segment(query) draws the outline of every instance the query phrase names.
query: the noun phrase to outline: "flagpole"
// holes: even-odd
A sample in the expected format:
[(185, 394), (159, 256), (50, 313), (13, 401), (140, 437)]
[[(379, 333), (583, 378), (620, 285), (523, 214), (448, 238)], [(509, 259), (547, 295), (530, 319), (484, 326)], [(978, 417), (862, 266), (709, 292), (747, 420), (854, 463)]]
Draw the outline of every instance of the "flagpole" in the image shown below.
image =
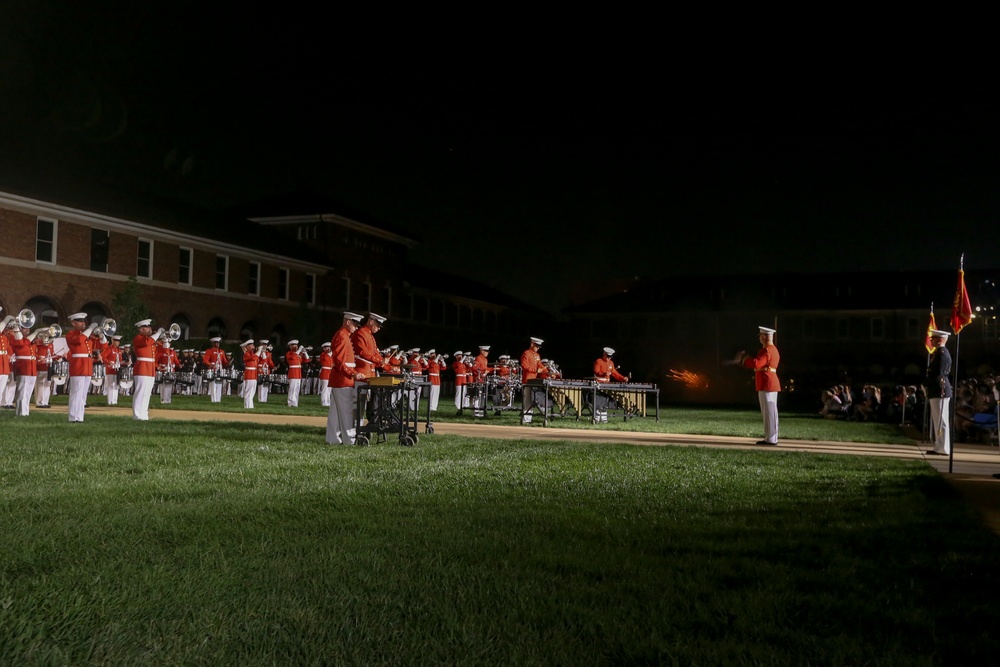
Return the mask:
[(949, 473), (953, 473), (953, 464), (955, 445), (955, 421), (958, 384), (958, 371), (960, 348), (960, 332), (971, 320), (971, 310), (966, 314), (966, 306), (968, 302), (968, 296), (964, 278), (964, 252), (960, 256), (959, 280), (953, 305), (951, 324), (952, 328), (955, 332), (956, 344), (956, 350), (953, 365), (953, 394), (950, 409), (950, 432), (951, 445), (949, 449)]
[(955, 437), (956, 433), (955, 428), (956, 404), (958, 381), (958, 367), (960, 343), (960, 332), (955, 334), (956, 342), (956, 348), (953, 372), (954, 381), (952, 382), (953, 392), (950, 409), (950, 431), (949, 464), (949, 474), (953, 472), (953, 463), (956, 441)]
[[(929, 398), (926, 389), (924, 385), (924, 408), (921, 415), (922, 423), (922, 435), (925, 442), (928, 441), (930, 430), (930, 423)], [(925, 369), (925, 379), (930, 367), (931, 352), (927, 347), (927, 341), (929, 341), (930, 331), (928, 330), (927, 337), (925, 343), (925, 350), (927, 353)], [(934, 305), (931, 301), (930, 310), (930, 318), (928, 329), (931, 328), (930, 323), (935, 322), (934, 317)]]

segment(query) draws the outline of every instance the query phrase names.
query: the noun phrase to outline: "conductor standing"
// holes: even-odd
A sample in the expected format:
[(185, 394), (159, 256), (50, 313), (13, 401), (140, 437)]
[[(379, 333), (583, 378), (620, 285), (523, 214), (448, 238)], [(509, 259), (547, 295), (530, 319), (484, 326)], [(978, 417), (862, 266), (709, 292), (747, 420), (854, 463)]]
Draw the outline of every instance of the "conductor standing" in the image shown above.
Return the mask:
[(759, 326), (760, 350), (753, 357), (742, 351), (739, 356), (740, 365), (754, 371), (755, 381), (764, 427), (764, 438), (755, 444), (761, 445), (778, 445), (778, 424), (777, 395), (780, 390), (780, 383), (776, 372), (781, 357), (773, 341), (775, 329)]

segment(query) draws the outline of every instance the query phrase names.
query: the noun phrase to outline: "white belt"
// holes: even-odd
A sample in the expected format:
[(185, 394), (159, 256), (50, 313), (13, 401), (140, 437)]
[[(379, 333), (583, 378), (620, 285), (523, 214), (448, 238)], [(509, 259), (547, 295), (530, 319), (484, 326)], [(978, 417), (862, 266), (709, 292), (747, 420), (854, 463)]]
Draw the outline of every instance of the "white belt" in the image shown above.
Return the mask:
[(255, 366), (247, 366), (246, 365), (245, 370), (257, 370), (257, 367)]
[(348, 368), (352, 368), (356, 367), (356, 363), (352, 362), (346, 362), (345, 361), (344, 366)]
[(287, 368), (301, 368), (301, 365), (291, 365)]
[(323, 366), (322, 365), (321, 370), (332, 370), (332, 366)]
[(137, 357), (137, 361), (142, 362), (155, 362), (154, 358), (141, 357)]
[(6, 356), (8, 353), (8, 351), (4, 350), (0, 350), (0, 356)]
[(429, 376), (438, 376), (441, 374), (437, 373), (429, 373)]
[(87, 358), (91, 356), (90, 354), (72, 354), (71, 357), (74, 358)]

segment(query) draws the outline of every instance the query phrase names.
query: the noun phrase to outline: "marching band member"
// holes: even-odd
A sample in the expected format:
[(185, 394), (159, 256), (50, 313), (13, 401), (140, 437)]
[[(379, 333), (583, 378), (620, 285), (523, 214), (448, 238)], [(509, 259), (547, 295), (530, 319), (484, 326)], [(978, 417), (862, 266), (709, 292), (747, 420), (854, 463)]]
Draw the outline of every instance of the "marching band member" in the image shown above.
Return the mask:
[(289, 350), (285, 353), (285, 360), (288, 367), (288, 378), (289, 382), (288, 386), (287, 403), (288, 407), (298, 407), (298, 400), (301, 388), (302, 376), (302, 366), (304, 361), (308, 361), (308, 354), (304, 349), (300, 351), (299, 341), (296, 339), (288, 341)]
[(257, 390), (258, 366), (260, 359), (259, 355), (255, 351), (253, 338), (242, 343), (244, 368), (243, 381), (240, 392), (244, 400), (244, 409), (253, 409), (254, 405), (253, 401)]
[[(122, 354), (122, 366), (134, 367), (134, 356), (131, 342), (126, 342), (121, 344)], [(133, 382), (127, 386), (120, 389), (120, 395), (132, 397), (132, 388), (134, 385), (134, 377)]]
[(322, 351), (319, 358), (320, 368), (319, 376), (321, 405), (329, 408), (331, 399), (331, 387), (329, 383), (331, 373), (333, 365), (332, 346), (332, 342), (324, 342), (322, 345)]
[(258, 363), (258, 401), (262, 403), (267, 403), (270, 386), (269, 377), (275, 370), (277, 365), (274, 361), (272, 356), (268, 339), (260, 339), (257, 345), (259, 358)]
[[(618, 371), (612, 359), (616, 350), (604, 346), (602, 356), (594, 361), (593, 368), (594, 379), (598, 383), (609, 383), (612, 379), (616, 382), (627, 382), (627, 378)], [(596, 422), (606, 423), (608, 419), (608, 411), (609, 399), (607, 395), (597, 394), (596, 399), (595, 412), (594, 417)]]
[(33, 342), (35, 336), (25, 326), (12, 332), (10, 340), (10, 347), (14, 354), (14, 368), (17, 378), (15, 400), (15, 416), (29, 416), (30, 408), (30, 401), (34, 392), (37, 370)]
[[(209, 340), (213, 346), (204, 352), (202, 360), (207, 368), (213, 370), (216, 378), (218, 378), (223, 369), (227, 367), (230, 363), (225, 351), (221, 349), (221, 337), (214, 337)], [(208, 394), (212, 403), (217, 403), (221, 402), (222, 392), (222, 382), (214, 380), (208, 383)]]
[(386, 318), (370, 312), (367, 321), (364, 325), (358, 328), (350, 335), (358, 370), (366, 379), (376, 376), (376, 370), (381, 369), (385, 363), (373, 336), (381, 330)]
[(458, 417), (462, 415), (465, 402), (466, 393), (465, 388), (467, 375), (466, 371), (466, 367), (463, 362), (464, 356), (463, 352), (459, 350), (455, 352), (452, 364), (452, 369), (455, 376), (455, 403)]
[(386, 359), (383, 368), (383, 373), (386, 374), (398, 375), (402, 372), (401, 368), (402, 362), (400, 355), (399, 345), (396, 344), (389, 346)]
[(159, 329), (156, 333), (152, 333), (151, 319), (146, 319), (135, 323), (140, 332), (133, 338), (133, 347), (135, 354), (135, 362), (133, 374), (134, 389), (132, 402), (133, 416), (134, 420), (149, 420), (149, 403), (155, 382), (156, 358), (156, 350), (157, 340), (163, 336), (163, 328)]
[[(3, 320), (3, 328), (0, 332), (0, 397), (4, 396), (11, 372), (11, 358), (10, 339), (6, 331), (6, 327), (13, 317), (9, 316)], [(1, 312), (3, 307), (0, 307)]]
[(175, 374), (180, 365), (180, 361), (168, 338), (164, 337), (159, 342), (156, 358), (157, 370), (163, 373), (159, 388), (159, 392), (161, 404), (170, 404), (172, 401), (172, 393), (174, 388), (176, 376)]
[(437, 354), (435, 349), (430, 349), (427, 354), (427, 373), (430, 384), (429, 401), (429, 408), (431, 412), (437, 411), (440, 397), (441, 387), (441, 372), (447, 368), (445, 361), (442, 357)]
[(354, 444), (356, 435), (356, 420), (355, 381), (365, 379), (364, 374), (358, 370), (352, 339), (353, 334), (358, 330), (362, 317), (355, 313), (345, 310), (342, 326), (334, 333), (330, 344), (332, 364), (329, 382), (331, 389), (331, 401), (327, 419), (326, 444)]
[(123, 364), (123, 350), (121, 347), (121, 335), (114, 335), (111, 340), (111, 344), (101, 352), (101, 358), (105, 367), (105, 394), (107, 398), (108, 405), (113, 406), (118, 404), (119, 391), (118, 372)]
[(754, 370), (755, 381), (764, 428), (764, 438), (755, 444), (761, 445), (777, 445), (779, 429), (777, 402), (777, 394), (782, 390), (776, 372), (780, 359), (780, 355), (773, 341), (775, 329), (759, 326), (759, 341), (762, 347), (753, 357), (742, 350), (738, 358), (741, 367)]
[(72, 329), (65, 334), (65, 338), (69, 353), (69, 372), (68, 385), (69, 399), (68, 422), (73, 423), (82, 423), (84, 419), (84, 413), (87, 394), (91, 385), (91, 379), (93, 371), (92, 343), (91, 336), (93, 330), (97, 327), (96, 323), (86, 326), (87, 315), (84, 311), (70, 315)]
[(43, 334), (36, 338), (34, 344), (37, 372), (34, 401), (37, 408), (50, 408), (50, 400), (52, 388), (52, 381), (49, 375), (49, 367), (52, 361), (62, 359), (55, 354), (54, 346), (47, 333), (43, 332)]
[[(520, 356), (521, 377), (522, 385), (526, 385), (528, 381), (536, 379), (540, 374), (546, 372), (538, 351), (544, 342), (541, 338), (531, 337), (529, 347)], [(523, 407), (522, 412), (522, 423), (531, 423), (532, 419), (531, 409), (540, 404), (538, 400), (539, 395), (545, 396), (540, 392), (528, 386), (524, 386), (522, 396)]]
[[(107, 347), (107, 338), (99, 326), (91, 334), (92, 350), (92, 354), (95, 364), (103, 365), (100, 359), (101, 352)], [(105, 390), (101, 387), (92, 383), (88, 393), (95, 394), (101, 394)]]
[(471, 373), (471, 382), (476, 385), (470, 397), (475, 416), (480, 417), (485, 416), (487, 397), (486, 388), (482, 385), (490, 373), (490, 369), (488, 358), (490, 349), (490, 345), (480, 345), (478, 356), (473, 361), (469, 370)]
[[(406, 352), (403, 360), (408, 367), (409, 365), (409, 371), (415, 379), (421, 380), (428, 363), (421, 357), (419, 348), (412, 348)], [(416, 412), (418, 408), (420, 396), (423, 390), (418, 386), (413, 391), (409, 392), (409, 402), (411, 411)]]

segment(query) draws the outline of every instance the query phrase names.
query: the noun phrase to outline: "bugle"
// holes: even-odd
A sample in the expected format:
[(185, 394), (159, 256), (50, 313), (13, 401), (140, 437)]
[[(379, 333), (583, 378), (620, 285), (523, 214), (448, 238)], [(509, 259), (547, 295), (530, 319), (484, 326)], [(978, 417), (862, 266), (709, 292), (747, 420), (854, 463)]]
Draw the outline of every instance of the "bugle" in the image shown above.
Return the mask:
[(11, 315), (7, 316), (4, 320), (4, 328), (13, 330), (15, 329), (26, 328), (30, 329), (35, 323), (36, 319), (34, 313), (29, 309), (22, 309), (19, 314), (15, 316)]

